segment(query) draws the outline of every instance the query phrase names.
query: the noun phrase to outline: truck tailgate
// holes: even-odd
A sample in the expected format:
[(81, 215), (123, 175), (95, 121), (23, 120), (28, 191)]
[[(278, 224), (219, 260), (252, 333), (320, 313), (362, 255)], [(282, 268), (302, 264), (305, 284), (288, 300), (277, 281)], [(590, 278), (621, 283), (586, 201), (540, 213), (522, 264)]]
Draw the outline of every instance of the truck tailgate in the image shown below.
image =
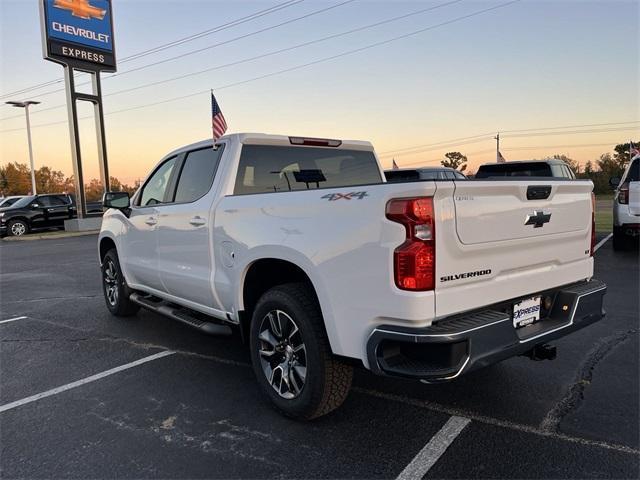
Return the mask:
[[(556, 234), (582, 231), (590, 227), (591, 217), (591, 201), (588, 186), (583, 183), (566, 182), (550, 184), (515, 181), (473, 181), (471, 182), (457, 182), (454, 197), (456, 216), (456, 231), (461, 242), (468, 245), (527, 238), (534, 244), (537, 237), (549, 237)], [(530, 200), (527, 196), (548, 197), (544, 199)]]
[(436, 233), (436, 316), (441, 317), (462, 311), (474, 309), (588, 278), (593, 270), (590, 254), (592, 208), (591, 197), (592, 183), (588, 181), (531, 180), (479, 181), (457, 182), (451, 186), (438, 185), (438, 203), (442, 209)]

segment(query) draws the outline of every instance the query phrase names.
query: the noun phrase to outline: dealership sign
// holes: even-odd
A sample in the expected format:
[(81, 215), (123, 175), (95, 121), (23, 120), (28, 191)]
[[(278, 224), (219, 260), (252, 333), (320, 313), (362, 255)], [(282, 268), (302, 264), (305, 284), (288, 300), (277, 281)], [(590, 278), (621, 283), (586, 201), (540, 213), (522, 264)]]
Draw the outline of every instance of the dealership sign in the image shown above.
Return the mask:
[(116, 65), (113, 32), (113, 20), (111, 4), (111, 0), (42, 0), (42, 9), (41, 14), (44, 57), (49, 60), (83, 69), (98, 71), (116, 71)]

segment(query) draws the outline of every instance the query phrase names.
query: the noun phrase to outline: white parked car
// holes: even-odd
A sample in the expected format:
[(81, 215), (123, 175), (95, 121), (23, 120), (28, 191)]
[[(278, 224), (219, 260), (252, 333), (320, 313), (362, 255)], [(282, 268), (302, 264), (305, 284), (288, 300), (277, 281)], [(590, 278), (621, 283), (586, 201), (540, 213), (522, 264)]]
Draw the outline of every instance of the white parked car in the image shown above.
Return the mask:
[(625, 170), (621, 178), (613, 178), (609, 181), (615, 189), (613, 208), (613, 246), (614, 250), (622, 250), (631, 245), (632, 241), (638, 242), (638, 237), (640, 237), (640, 157), (634, 157)]
[(289, 416), (308, 419), (324, 415), (342, 404), (351, 384), (353, 364), (362, 365), (375, 373), (438, 383), (515, 355), (528, 355), (533, 359), (552, 358), (555, 351), (546, 343), (603, 318), (602, 300), (607, 287), (593, 277), (594, 220), (590, 182), (549, 178), (538, 180), (387, 183), (370, 142), (293, 137), (259, 134), (235, 134), (222, 137), (214, 149), (210, 140), (180, 148), (163, 158), (131, 200), (126, 193), (106, 193), (99, 251), (107, 308), (116, 316), (132, 315), (142, 306), (212, 334), (228, 334), (236, 327), (247, 341), (258, 382), (276, 407)]

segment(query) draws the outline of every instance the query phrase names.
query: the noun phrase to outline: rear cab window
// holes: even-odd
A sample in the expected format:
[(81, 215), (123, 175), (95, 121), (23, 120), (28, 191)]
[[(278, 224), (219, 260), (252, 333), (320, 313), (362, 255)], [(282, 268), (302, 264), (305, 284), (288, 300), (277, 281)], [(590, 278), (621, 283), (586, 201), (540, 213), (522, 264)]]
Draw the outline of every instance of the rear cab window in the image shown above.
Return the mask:
[(416, 170), (392, 170), (390, 171), (385, 171), (385, 177), (388, 182), (397, 183), (415, 181), (420, 181), (420, 173)]
[(549, 164), (542, 162), (522, 162), (524, 163), (512, 164), (501, 164), (481, 165), (475, 176), (476, 179), (480, 178), (503, 177), (553, 177)]
[(296, 146), (244, 145), (241, 153), (234, 191), (235, 195), (257, 194), (332, 188), (383, 183), (377, 161), (372, 151)]

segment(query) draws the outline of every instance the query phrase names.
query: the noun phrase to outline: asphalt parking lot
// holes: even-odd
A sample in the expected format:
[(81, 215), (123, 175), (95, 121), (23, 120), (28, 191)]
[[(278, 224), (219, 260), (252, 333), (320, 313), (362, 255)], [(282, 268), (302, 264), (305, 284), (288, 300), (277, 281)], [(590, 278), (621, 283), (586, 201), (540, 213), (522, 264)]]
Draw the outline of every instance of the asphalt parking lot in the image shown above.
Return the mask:
[(0, 428), (1, 436), (0, 477), (9, 478), (403, 478), (476, 478), (638, 478), (640, 457), (639, 432), (639, 261), (635, 252), (613, 253), (610, 240), (596, 252), (596, 276), (607, 283), (607, 319), (556, 342), (559, 357), (553, 361), (534, 362), (518, 357), (442, 385), (429, 385), (374, 376), (363, 370), (356, 372), (353, 390), (344, 405), (334, 413), (308, 424), (282, 418), (262, 399), (240, 339), (208, 337), (168, 319), (143, 311), (128, 321), (112, 318), (103, 304), (94, 235), (74, 238), (0, 243)]

